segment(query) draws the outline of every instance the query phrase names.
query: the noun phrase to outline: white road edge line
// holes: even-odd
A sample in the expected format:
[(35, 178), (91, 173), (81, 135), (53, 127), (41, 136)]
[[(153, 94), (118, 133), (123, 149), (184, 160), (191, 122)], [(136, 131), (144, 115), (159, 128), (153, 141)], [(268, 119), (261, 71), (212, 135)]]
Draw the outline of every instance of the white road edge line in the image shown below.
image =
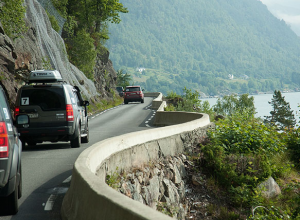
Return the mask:
[(61, 183), (67, 183), (71, 181), (72, 175), (70, 176)]
[(51, 194), (46, 203), (45, 206), (44, 210), (47, 211), (51, 211), (54, 205), (55, 200), (57, 197), (57, 195)]

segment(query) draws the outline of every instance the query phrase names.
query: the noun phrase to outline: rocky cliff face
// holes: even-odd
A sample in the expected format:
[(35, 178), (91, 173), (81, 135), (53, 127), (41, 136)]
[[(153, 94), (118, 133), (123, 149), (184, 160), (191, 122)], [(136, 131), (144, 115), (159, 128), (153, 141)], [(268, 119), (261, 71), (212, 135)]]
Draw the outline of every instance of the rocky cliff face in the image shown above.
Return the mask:
[(154, 209), (181, 220), (185, 219), (187, 208), (187, 202), (185, 199), (185, 193), (186, 189), (184, 180), (187, 176), (185, 165), (186, 158), (184, 154), (171, 157), (161, 158), (157, 161), (156, 161), (142, 167), (135, 167), (127, 174), (125, 178), (122, 178), (117, 188), (119, 192)]
[(4, 32), (2, 25), (0, 23), (0, 84), (4, 89), (9, 100), (11, 107), (13, 107), (16, 97), (16, 93), (18, 89), (24, 82), (29, 72), (36, 69), (43, 69), (50, 65), (61, 72), (63, 79), (71, 84), (78, 86), (83, 94), (87, 99), (99, 100), (99, 98), (106, 98), (111, 97), (110, 88), (115, 87), (116, 81), (116, 73), (111, 62), (108, 57), (109, 52), (97, 57), (96, 64), (94, 71), (94, 75), (95, 81), (93, 82), (86, 77), (81, 71), (70, 63), (67, 56), (65, 46), (63, 40), (58, 33), (53, 30), (47, 15), (42, 6), (35, 0), (25, 0), (25, 4), (27, 9), (25, 21), (29, 29), (23, 36), (12, 41)]
[(102, 95), (100, 96), (105, 98), (108, 97), (112, 98), (112, 94), (110, 90), (116, 86), (117, 75), (115, 70), (114, 70), (112, 62), (109, 58), (109, 51), (107, 51), (101, 55), (99, 54), (97, 55), (96, 64), (94, 71), (95, 85), (97, 89), (97, 91)]
[[(14, 73), (15, 67), (15, 61), (17, 57), (16, 51), (11, 39), (7, 36), (5, 34), (2, 26), (0, 22), (0, 83), (4, 90), (9, 100), (15, 100), (16, 96), (16, 92), (18, 87), (16, 82)], [(11, 108), (12, 106), (12, 102), (10, 102)]]

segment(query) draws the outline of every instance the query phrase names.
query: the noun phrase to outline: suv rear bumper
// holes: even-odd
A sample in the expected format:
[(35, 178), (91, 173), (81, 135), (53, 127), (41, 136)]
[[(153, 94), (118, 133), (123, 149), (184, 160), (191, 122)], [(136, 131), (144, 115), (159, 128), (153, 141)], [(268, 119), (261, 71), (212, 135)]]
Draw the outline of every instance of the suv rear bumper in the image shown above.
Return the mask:
[(134, 97), (126, 96), (128, 97), (124, 98), (124, 101), (131, 102), (139, 101), (139, 102), (143, 100), (143, 97), (138, 96)]
[(22, 140), (37, 141), (69, 141), (71, 136), (74, 134), (75, 128), (72, 126), (63, 126), (59, 127), (50, 127), (30, 128), (18, 128), (19, 134), (20, 132), (20, 137)]

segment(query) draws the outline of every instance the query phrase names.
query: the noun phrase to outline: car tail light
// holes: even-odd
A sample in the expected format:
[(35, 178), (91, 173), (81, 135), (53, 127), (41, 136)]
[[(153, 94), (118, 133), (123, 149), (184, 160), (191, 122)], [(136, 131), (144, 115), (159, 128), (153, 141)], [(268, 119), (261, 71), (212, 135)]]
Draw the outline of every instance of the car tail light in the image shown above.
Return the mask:
[(7, 130), (5, 122), (0, 122), (0, 158), (7, 158), (9, 154), (8, 137)]
[(15, 117), (20, 114), (20, 107), (18, 106), (16, 106), (14, 110), (14, 115)]
[(74, 115), (73, 108), (71, 104), (67, 104), (66, 107), (66, 120), (69, 121), (74, 121)]

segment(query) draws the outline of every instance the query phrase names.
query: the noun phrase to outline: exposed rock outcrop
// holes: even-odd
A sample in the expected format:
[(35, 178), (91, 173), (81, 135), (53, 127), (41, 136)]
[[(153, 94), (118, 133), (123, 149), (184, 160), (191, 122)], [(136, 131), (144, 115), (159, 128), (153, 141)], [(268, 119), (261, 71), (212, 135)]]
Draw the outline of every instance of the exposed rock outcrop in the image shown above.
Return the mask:
[(114, 70), (112, 62), (109, 58), (109, 51), (106, 51), (102, 53), (104, 54), (99, 54), (97, 55), (96, 64), (94, 69), (94, 73), (95, 83), (97, 90), (101, 95), (101, 97), (105, 98), (109, 97), (112, 98), (112, 94), (110, 90), (111, 88), (115, 88), (116, 86), (117, 75), (115, 70)]
[(281, 194), (281, 190), (279, 186), (272, 177), (269, 177), (266, 181), (262, 182), (258, 187), (262, 190), (262, 194), (267, 198), (272, 198), (277, 196)]
[(133, 199), (171, 216), (176, 217), (176, 219), (185, 219), (186, 208), (185, 199), (185, 186), (184, 179), (186, 176), (186, 172), (184, 162), (186, 158), (183, 154), (179, 156), (162, 158), (154, 164), (149, 165), (149, 166), (133, 168), (122, 180), (119, 184), (118, 191)]
[(11, 108), (13, 107), (13, 103), (16, 98), (16, 92), (18, 87), (16, 82), (14, 73), (15, 71), (15, 61), (17, 57), (16, 50), (14, 45), (10, 38), (6, 35), (5, 34), (1, 22), (0, 25), (0, 83), (4, 90), (9, 100)]

